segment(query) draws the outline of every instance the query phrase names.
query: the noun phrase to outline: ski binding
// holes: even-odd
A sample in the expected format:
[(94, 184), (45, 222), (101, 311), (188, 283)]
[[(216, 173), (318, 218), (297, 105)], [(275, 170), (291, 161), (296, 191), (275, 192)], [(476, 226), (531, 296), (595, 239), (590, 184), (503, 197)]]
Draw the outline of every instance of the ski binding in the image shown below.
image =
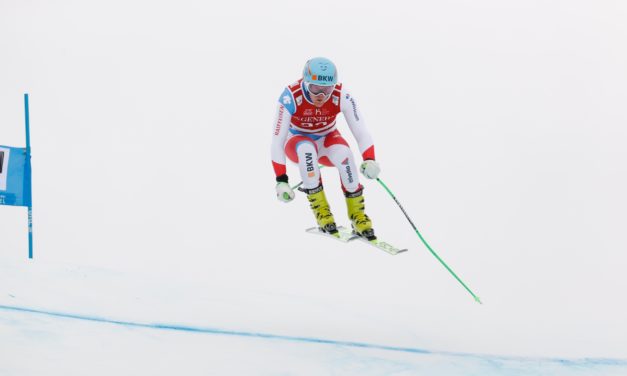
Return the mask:
[(358, 237), (358, 235), (354, 234), (351, 230), (346, 228), (342, 226), (337, 227), (338, 232), (334, 234), (322, 231), (317, 227), (308, 228), (308, 229), (304, 230), (309, 233), (316, 234), (335, 239), (346, 243)]
[(389, 254), (394, 255), (407, 251), (407, 249), (400, 249), (386, 242), (379, 240), (380, 239), (369, 240), (357, 234), (352, 230), (339, 225), (337, 228), (338, 232), (334, 234), (322, 231), (317, 227), (308, 228), (305, 231), (312, 234), (316, 234), (331, 238), (346, 243), (350, 242), (356, 239), (358, 239), (368, 244)]

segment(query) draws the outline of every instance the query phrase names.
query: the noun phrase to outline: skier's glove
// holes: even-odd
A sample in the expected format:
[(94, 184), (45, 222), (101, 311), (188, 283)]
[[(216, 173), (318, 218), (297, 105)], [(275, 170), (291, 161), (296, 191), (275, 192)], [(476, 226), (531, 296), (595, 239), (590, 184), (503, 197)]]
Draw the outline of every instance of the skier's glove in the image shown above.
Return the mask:
[(380, 172), (380, 168), (377, 162), (373, 160), (366, 160), (361, 164), (360, 169), (361, 172), (366, 178), (371, 179), (376, 179), (378, 176)]
[(276, 188), (277, 198), (281, 201), (286, 203), (291, 201), (295, 198), (295, 193), (287, 182), (278, 182), (276, 186)]

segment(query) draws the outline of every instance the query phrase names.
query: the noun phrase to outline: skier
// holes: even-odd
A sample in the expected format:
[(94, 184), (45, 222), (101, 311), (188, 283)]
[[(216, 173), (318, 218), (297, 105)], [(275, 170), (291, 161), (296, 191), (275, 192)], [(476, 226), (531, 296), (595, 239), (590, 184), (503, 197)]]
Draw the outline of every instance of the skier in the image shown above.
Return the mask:
[(271, 155), (277, 184), (276, 191), (278, 199), (283, 202), (291, 202), (296, 195), (288, 183), (286, 171), (286, 155), (290, 160), (298, 165), (303, 183), (301, 188), (306, 194), (320, 230), (337, 236), (337, 227), (324, 192), (318, 164), (338, 168), (350, 220), (355, 233), (369, 240), (376, 239), (370, 218), (365, 214), (363, 188), (359, 181), (354, 159), (348, 144), (336, 128), (336, 117), (341, 112), (358, 144), (363, 160), (360, 167), (361, 173), (368, 179), (376, 179), (381, 169), (375, 160), (374, 145), (355, 100), (338, 81), (336, 66), (328, 59), (318, 56), (306, 62), (303, 72), (303, 77), (286, 88), (280, 96), (273, 129)]

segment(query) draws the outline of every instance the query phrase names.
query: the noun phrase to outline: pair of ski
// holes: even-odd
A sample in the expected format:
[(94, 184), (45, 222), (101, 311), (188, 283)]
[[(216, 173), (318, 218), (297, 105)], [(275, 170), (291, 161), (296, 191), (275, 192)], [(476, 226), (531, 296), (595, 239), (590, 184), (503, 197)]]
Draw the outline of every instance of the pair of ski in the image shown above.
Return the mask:
[(317, 234), (340, 241), (346, 243), (350, 242), (357, 239), (362, 241), (368, 244), (389, 254), (394, 255), (407, 251), (407, 249), (401, 249), (397, 248), (386, 242), (379, 240), (378, 238), (374, 240), (369, 240), (365, 238), (354, 233), (353, 231), (342, 226), (338, 226), (338, 234), (332, 234), (322, 231), (317, 227), (308, 228), (306, 232), (313, 234)]

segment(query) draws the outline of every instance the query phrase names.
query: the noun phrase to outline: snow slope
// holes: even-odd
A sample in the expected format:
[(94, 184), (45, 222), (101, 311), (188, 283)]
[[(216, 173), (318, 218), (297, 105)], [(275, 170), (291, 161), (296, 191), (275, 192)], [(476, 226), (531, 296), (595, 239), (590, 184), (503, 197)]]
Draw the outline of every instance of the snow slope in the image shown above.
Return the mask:
[[(335, 308), (331, 302), (278, 298), (258, 290), (238, 290), (225, 286), (219, 290), (197, 291), (201, 283), (174, 281), (166, 283), (155, 275), (122, 273), (99, 268), (49, 264), (25, 265), (19, 263), (2, 267), (1, 285), (7, 290), (0, 293), (0, 352), (2, 358), (0, 374), (15, 375), (62, 374), (66, 375), (143, 374), (165, 375), (174, 373), (199, 374), (319, 375), (323, 374), (354, 375), (404, 375), (427, 374), (452, 375), (623, 375), (627, 369), (627, 360), (600, 358), (584, 358), (578, 359), (513, 357), (443, 351), (399, 346), (395, 343), (355, 342), (342, 336), (351, 336), (376, 341), (376, 325), (385, 325), (385, 329), (396, 333), (396, 341), (403, 336), (396, 323), (340, 305)], [(287, 314), (310, 326), (277, 325), (277, 316)], [(328, 330), (335, 324), (345, 326), (321, 337), (316, 322)], [(425, 343), (423, 338), (403, 341), (409, 344)], [(50, 286), (33, 283), (38, 280), (54, 281)], [(326, 311), (332, 317), (322, 320), (317, 316)]]

